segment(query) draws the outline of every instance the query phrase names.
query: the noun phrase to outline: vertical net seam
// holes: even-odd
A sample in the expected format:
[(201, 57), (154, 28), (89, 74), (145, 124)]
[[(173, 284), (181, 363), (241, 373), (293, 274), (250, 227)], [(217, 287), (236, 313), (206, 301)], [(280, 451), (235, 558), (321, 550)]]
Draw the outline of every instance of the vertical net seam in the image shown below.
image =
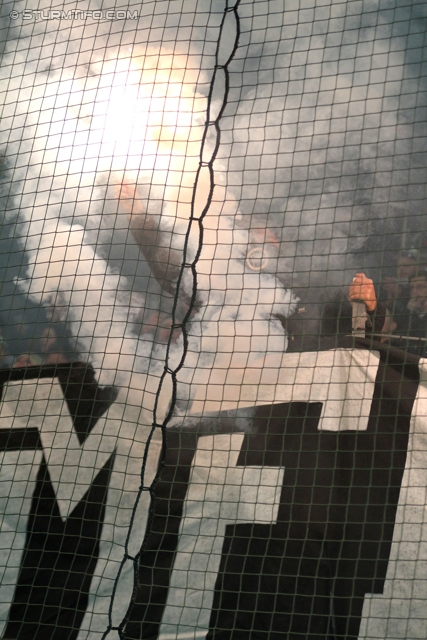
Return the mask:
[[(109, 624), (102, 636), (102, 640), (112, 631), (117, 630), (120, 638), (125, 639), (124, 630), (129, 619), (138, 588), (138, 575), (139, 559), (143, 552), (150, 536), (156, 501), (155, 489), (165, 463), (167, 448), (166, 427), (172, 416), (176, 405), (177, 393), (177, 375), (184, 364), (188, 348), (188, 334), (186, 326), (194, 308), (197, 294), (197, 272), (196, 268), (203, 246), (203, 221), (211, 205), (215, 185), (213, 166), (219, 149), (221, 137), (220, 120), (228, 103), (229, 85), (229, 75), (228, 68), (238, 47), (240, 28), (238, 9), (240, 0), (229, 6), (229, 0), (225, 0), (225, 6), (219, 30), (219, 35), (215, 55), (215, 63), (207, 99), (206, 120), (200, 148), (200, 159), (196, 174), (191, 203), (190, 217), (185, 237), (182, 262), (177, 282), (172, 311), (172, 322), (166, 351), (165, 364), (157, 389), (153, 412), (153, 422), (144, 453), (141, 470), (141, 482), (132, 511), (128, 532), (125, 543), (125, 551), (113, 587), (108, 613)], [(134, 582), (129, 605), (121, 623), (114, 627), (112, 619), (114, 602), (122, 572), (127, 560), (133, 560)], [(151, 499), (144, 538), (140, 552), (133, 557), (129, 553), (129, 544), (141, 496), (145, 491), (149, 491)], [(162, 446), (158, 470), (154, 479), (149, 487), (144, 486), (144, 478), (149, 449), (156, 428), (162, 429)], [(192, 277), (192, 293), (188, 309), (181, 323), (175, 323), (180, 290), (186, 269), (190, 270)], [(195, 215), (195, 208), (197, 189), (201, 172), (203, 167), (208, 167), (210, 184), (205, 206), (199, 216)], [(172, 382), (172, 393), (168, 413), (161, 424), (157, 424), (157, 413), (160, 395), (167, 375)], [(234, 17), (235, 35), (231, 51), (224, 63), (219, 64), (220, 50), (223, 43), (224, 25)], [(182, 329), (183, 343), (183, 354), (178, 364), (173, 370), (169, 365), (170, 352), (174, 331), (178, 328)], [(223, 101), (215, 119), (211, 120), (212, 100), (217, 76), (219, 71), (223, 71), (224, 83)], [(210, 126), (215, 129), (216, 138), (209, 162), (202, 159)], [(194, 244), (198, 246), (194, 259), (189, 264), (186, 260), (190, 242), (197, 233)], [(197, 228), (193, 228), (193, 222), (197, 222)]]

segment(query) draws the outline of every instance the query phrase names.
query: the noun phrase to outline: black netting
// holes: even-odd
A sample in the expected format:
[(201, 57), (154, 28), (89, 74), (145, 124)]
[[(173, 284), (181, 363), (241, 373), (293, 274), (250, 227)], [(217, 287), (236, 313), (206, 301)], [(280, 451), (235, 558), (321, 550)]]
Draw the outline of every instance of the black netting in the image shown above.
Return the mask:
[(30, 6), (6, 2), (1, 6), (1, 100), (0, 371), (1, 629), (4, 640), (174, 639), (419, 638), (426, 636), (424, 539), (426, 459), (425, 355), (427, 334), (426, 3), (421, 1), (219, 0), (157, 0), (126, 5), (108, 2)]

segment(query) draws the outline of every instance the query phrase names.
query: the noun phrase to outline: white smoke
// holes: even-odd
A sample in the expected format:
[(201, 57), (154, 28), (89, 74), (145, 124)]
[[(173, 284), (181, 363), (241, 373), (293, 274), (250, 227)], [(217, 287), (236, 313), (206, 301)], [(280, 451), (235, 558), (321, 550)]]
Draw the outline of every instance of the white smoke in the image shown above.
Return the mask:
[[(235, 333), (253, 315), (252, 331), (274, 336), (283, 349), (287, 342), (275, 314), (281, 299), (280, 315), (289, 315), (296, 300), (287, 290), (296, 287), (323, 296), (325, 286), (345, 286), (360, 249), (373, 239), (380, 222), (392, 229), (402, 203), (405, 175), (414, 182), (414, 201), (425, 196), (425, 170), (408, 174), (412, 141), (422, 153), (425, 136), (412, 100), (420, 91), (421, 76), (405, 78), (405, 41), (384, 31), (392, 16), (361, 30), (359, 21), (369, 6), (346, 15), (346, 27), (338, 30), (333, 4), (307, 10), (304, 19), (298, 13), (299, 4), (276, 12), (277, 30), (253, 29), (255, 5), (243, 1), (239, 7), (242, 35), (231, 68), (231, 87), (228, 106), (221, 123), (223, 144), (215, 168), (216, 191), (206, 224), (203, 252), (199, 262), (197, 315), (191, 318), (190, 336), (224, 323), (235, 323)], [(138, 40), (136, 26), (129, 21), (114, 35), (108, 23), (40, 21), (22, 26), (19, 40), (9, 42), (1, 73), (10, 81), (4, 104), (2, 139), (13, 162), (13, 192), (23, 223), (20, 229), (30, 260), (26, 287), (33, 299), (51, 306), (53, 298), (68, 308), (65, 315), (81, 353), (102, 372), (100, 379), (130, 384), (130, 372), (147, 375), (149, 360), (158, 371), (164, 347), (153, 343), (150, 332), (138, 339), (133, 330), (134, 299), (125, 280), (107, 265), (108, 246), (115, 228), (125, 226), (117, 212), (117, 189), (124, 179), (136, 185), (148, 214), (162, 215), (163, 242), (181, 253), (187, 227), (202, 136), (207, 94), (216, 42), (207, 40), (205, 26), (195, 27), (190, 40), (185, 28), (176, 30), (176, 52), (160, 46), (154, 32)], [(279, 255), (268, 264), (269, 277), (263, 273), (237, 280), (243, 270), (253, 220), (275, 231), (280, 245)], [(226, 297), (222, 315), (217, 311), (227, 290), (237, 292), (240, 286), (247, 289), (250, 304), (232, 305)], [(268, 320), (252, 280), (273, 297), (268, 301), (274, 316)], [(195, 338), (189, 352), (207, 362), (209, 350)], [(157, 3), (156, 21), (167, 23), (167, 3)], [(78, 56), (69, 43), (87, 42), (96, 35)], [(57, 261), (45, 274), (46, 257), (50, 250)], [(222, 15), (222, 3), (210, 7), (214, 19)], [(131, 382), (138, 389), (147, 388), (145, 379)], [(73, 243), (66, 252), (64, 237)], [(75, 226), (76, 220), (86, 228), (84, 232)], [(321, 34), (312, 32), (322, 23)], [(200, 17), (208, 5), (200, 5)], [(141, 295), (136, 305), (145, 306)], [(278, 275), (286, 289), (274, 279)]]
[[(17, 282), (34, 302), (55, 310), (68, 325), (75, 341), (73, 348), (95, 367), (100, 384), (114, 384), (129, 389), (131, 402), (147, 410), (145, 421), (150, 424), (160, 377), (165, 365), (165, 344), (156, 342), (150, 330), (138, 338), (134, 329), (135, 306), (145, 307), (143, 294), (130, 293), (125, 279), (109, 267), (103, 251), (115, 226), (124, 226), (117, 214), (117, 190), (123, 181), (137, 184), (140, 198), (149, 214), (162, 215), (159, 227), (165, 244), (181, 255), (190, 215), (195, 176), (199, 164), (207, 102), (198, 88), (209, 83), (209, 75), (200, 74), (200, 59), (151, 46), (142, 52), (136, 47), (106, 54), (96, 50), (82, 58), (85, 64), (72, 68), (65, 45), (59, 45), (55, 54), (64, 56), (61, 66), (53, 58), (49, 74), (40, 71), (36, 61), (22, 58), (22, 67), (11, 66), (12, 78), (27, 78), (34, 88), (29, 102), (20, 95), (15, 99), (13, 120), (7, 124), (17, 140), (26, 135), (20, 124), (33, 136), (29, 158), (17, 148), (15, 203), (20, 203), (21, 232), (29, 267)], [(199, 267), (197, 309), (190, 321), (188, 359), (180, 379), (187, 384), (199, 366), (212, 368), (212, 378), (219, 383), (230, 352), (242, 353), (260, 366), (276, 353), (286, 349), (286, 335), (275, 313), (288, 316), (296, 301), (272, 275), (244, 273), (249, 232), (236, 228), (237, 202), (225, 192), (216, 190), (210, 210)], [(34, 26), (46, 44), (55, 40), (50, 24), (37, 22)], [(199, 209), (206, 204), (208, 185), (202, 181), (198, 191)], [(92, 203), (113, 195), (114, 199), (101, 214)], [(183, 345), (174, 342), (169, 361), (179, 361)], [(236, 356), (230, 365), (233, 370), (246, 366)], [(166, 410), (170, 399), (166, 390), (160, 414)], [(191, 282), (183, 284), (181, 291), (190, 294)], [(73, 198), (76, 206), (71, 217), (69, 203)], [(86, 229), (74, 222), (74, 218), (85, 223)], [(209, 154), (209, 138), (203, 151)], [(218, 355), (212, 360), (214, 347)], [(212, 338), (219, 331), (219, 340)], [(71, 39), (73, 29), (66, 34)], [(190, 247), (196, 248), (193, 238)]]
[(269, 2), (265, 7), (265, 15), (274, 16), (274, 26), (254, 29), (254, 24), (261, 20), (256, 4), (244, 2), (239, 6), (242, 34), (239, 48), (231, 66), (231, 94), (239, 97), (230, 103), (224, 117), (224, 144), (220, 152), (228, 183), (239, 197), (243, 216), (281, 231), (281, 248), (276, 272), (286, 284), (320, 299), (333, 287), (348, 285), (355, 269), (366, 268), (378, 276), (381, 264), (393, 262), (393, 250), (413, 241), (411, 231), (425, 227), (426, 171), (427, 130), (424, 117), (416, 106), (424, 93), (426, 77), (420, 66), (425, 28), (425, 8), (415, 0), (398, 20), (399, 2), (391, 1), (384, 12), (372, 2), (353, 4), (315, 3), (303, 9), (301, 2), (285, 4), (282, 11)]
[[(29, 223), (26, 247), (29, 264), (25, 280), (21, 279), (17, 282), (35, 302), (60, 311), (62, 321), (68, 322), (76, 342), (74, 349), (81, 354), (82, 359), (89, 361), (99, 373), (101, 384), (124, 383), (123, 374), (133, 371), (136, 348), (136, 342), (129, 329), (131, 324), (129, 296), (120, 295), (121, 288), (120, 276), (111, 272), (105, 262), (85, 242), (83, 229), (58, 221), (44, 226), (43, 233), (36, 233), (37, 222)], [(122, 376), (117, 381), (117, 372), (121, 372)]]
[[(233, 394), (236, 401), (244, 396), (244, 385), (269, 376), (269, 385), (281, 366), (281, 358), (288, 345), (287, 335), (278, 316), (287, 317), (295, 311), (298, 300), (273, 274), (252, 271), (247, 267), (246, 257), (249, 241), (249, 231), (237, 227), (237, 202), (227, 199), (226, 211), (220, 204), (222, 189), (217, 187), (213, 201), (204, 222), (203, 244), (197, 266), (197, 295), (194, 314), (188, 324), (188, 346), (183, 368), (179, 371), (178, 408), (182, 413), (189, 409), (193, 414), (221, 410), (221, 405), (227, 394)], [(181, 291), (191, 296), (193, 281), (185, 272)], [(189, 255), (196, 253), (198, 236), (190, 237)], [(210, 396), (201, 400), (201, 393)], [(200, 189), (206, 193), (207, 184)], [(181, 353), (177, 345), (177, 355)]]

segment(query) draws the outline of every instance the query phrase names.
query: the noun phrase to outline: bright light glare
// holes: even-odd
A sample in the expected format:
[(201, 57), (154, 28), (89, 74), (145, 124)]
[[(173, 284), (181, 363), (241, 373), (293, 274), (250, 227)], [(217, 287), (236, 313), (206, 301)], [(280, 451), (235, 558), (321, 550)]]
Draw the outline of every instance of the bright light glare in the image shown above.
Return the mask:
[(189, 64), (186, 58), (175, 59), (167, 55), (161, 55), (157, 58), (146, 58), (141, 66), (141, 61), (119, 60), (104, 67), (92, 105), (88, 158), (96, 158), (96, 168), (98, 172), (109, 170), (128, 173), (137, 171), (141, 180), (175, 190), (166, 196), (172, 201), (179, 199), (188, 199), (186, 193), (193, 188), (195, 175), (200, 159), (200, 146), (203, 135), (202, 119), (206, 110), (205, 99), (195, 89), (195, 79), (186, 69)]
[(156, 153), (174, 153), (174, 147), (179, 146), (182, 153), (182, 145), (174, 144), (184, 141), (188, 142), (193, 138), (191, 130), (194, 126), (194, 94), (193, 89), (182, 84), (180, 74), (168, 71), (157, 71), (154, 78), (152, 72), (147, 78), (139, 72), (126, 70), (116, 73), (107, 100), (100, 100), (96, 106), (92, 126), (102, 129), (103, 154), (118, 156), (129, 155), (142, 154), (152, 147), (153, 142), (157, 143)]
[(129, 151), (129, 146), (132, 141), (138, 142), (142, 146), (147, 136), (147, 127), (149, 115), (149, 100), (140, 97), (140, 87), (134, 85), (130, 86), (125, 86), (113, 87), (105, 116), (105, 120), (102, 140), (104, 145), (108, 147), (113, 146), (113, 155), (126, 155)]

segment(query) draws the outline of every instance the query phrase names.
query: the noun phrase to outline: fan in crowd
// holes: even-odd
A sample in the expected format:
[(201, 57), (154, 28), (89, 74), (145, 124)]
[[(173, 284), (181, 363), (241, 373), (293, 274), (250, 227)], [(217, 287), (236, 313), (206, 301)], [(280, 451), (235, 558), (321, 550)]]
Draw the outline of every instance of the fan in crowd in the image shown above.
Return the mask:
[(385, 305), (377, 301), (373, 281), (361, 273), (357, 273), (354, 278), (347, 292), (342, 292), (334, 299), (325, 304), (322, 311), (321, 328), (321, 337), (336, 340), (338, 336), (350, 336), (352, 332), (352, 301), (364, 301), (366, 309), (364, 333), (376, 335), (383, 334), (380, 338), (382, 342), (386, 341), (396, 326), (392, 322), (391, 315)]
[(393, 273), (385, 278), (382, 286), (382, 290), (380, 295), (383, 300), (385, 305), (392, 315), (397, 327), (397, 331), (403, 330), (407, 329), (411, 295), (410, 290), (410, 280), (421, 269), (427, 267), (427, 257), (423, 251), (420, 252), (414, 249), (401, 250), (398, 255), (396, 266)]
[[(426, 342), (427, 336), (427, 270), (425, 266), (415, 262), (408, 271), (408, 286), (401, 284), (403, 291), (407, 288), (407, 298), (396, 297), (393, 307), (393, 322), (390, 328), (390, 333), (394, 330), (395, 336), (391, 343), (410, 352), (424, 357), (427, 352)], [(377, 299), (373, 281), (362, 273), (357, 273), (350, 287), (349, 294), (350, 301), (364, 301), (368, 316), (375, 315), (380, 318), (384, 312), (383, 306)]]

